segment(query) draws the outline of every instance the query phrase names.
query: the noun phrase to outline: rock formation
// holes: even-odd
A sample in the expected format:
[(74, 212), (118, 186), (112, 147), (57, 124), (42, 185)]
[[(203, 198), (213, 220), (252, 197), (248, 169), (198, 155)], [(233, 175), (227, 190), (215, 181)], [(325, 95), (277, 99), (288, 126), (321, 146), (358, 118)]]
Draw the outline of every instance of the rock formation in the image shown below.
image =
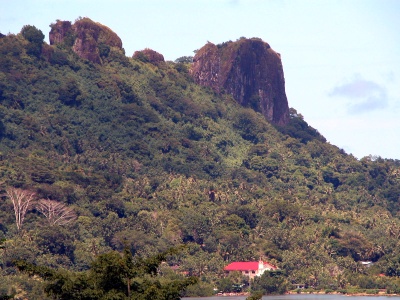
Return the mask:
[(216, 92), (220, 93), (224, 92), (232, 95), (241, 105), (252, 108), (262, 113), (266, 119), (275, 124), (284, 125), (289, 121), (289, 110), (287, 98), (285, 92), (284, 75), (280, 55), (271, 49), (271, 47), (260, 39), (256, 38), (248, 39), (242, 38), (235, 42), (229, 42), (218, 45), (212, 43), (208, 43), (197, 52), (193, 60), (193, 64), (190, 71), (193, 78), (199, 84), (213, 88)]
[(84, 58), (96, 63), (101, 63), (101, 52), (103, 47), (114, 47), (122, 50), (122, 41), (111, 29), (99, 23), (97, 23), (88, 18), (81, 18), (73, 24), (69, 21), (63, 21), (57, 20), (57, 23), (51, 25), (51, 30), (49, 36), (50, 44), (53, 45), (63, 43), (71, 47), (75, 53), (82, 58)]
[(63, 21), (57, 20), (57, 22), (56, 23), (51, 25), (51, 30), (49, 34), (50, 45), (53, 45), (62, 43), (67, 36), (68, 34), (72, 35), (72, 25), (70, 21)]
[(163, 55), (151, 49), (147, 48), (141, 51), (136, 51), (133, 56), (133, 58), (136, 58), (146, 62), (149, 62), (153, 64), (157, 64), (163, 62), (165, 62)]

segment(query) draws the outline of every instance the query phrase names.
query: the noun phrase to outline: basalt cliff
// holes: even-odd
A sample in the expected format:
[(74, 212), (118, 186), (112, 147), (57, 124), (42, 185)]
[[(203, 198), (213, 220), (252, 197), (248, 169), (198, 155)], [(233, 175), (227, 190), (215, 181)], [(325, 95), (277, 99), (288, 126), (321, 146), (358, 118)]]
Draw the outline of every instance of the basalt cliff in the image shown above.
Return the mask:
[(280, 54), (271, 49), (270, 45), (257, 38), (248, 39), (242, 38), (235, 42), (229, 42), (218, 45), (212, 43), (208, 43), (196, 52), (191, 69), (191, 74), (197, 84), (208, 86), (218, 93), (227, 93), (232, 95), (234, 99), (244, 106), (252, 108), (262, 113), (268, 121), (280, 125), (284, 125), (288, 123), (289, 119), (289, 110), (287, 98), (285, 92), (285, 87), (284, 76)]
[[(257, 38), (248, 39), (242, 38), (235, 42), (228, 42), (217, 45), (209, 42), (199, 50), (194, 57), (190, 72), (196, 83), (210, 87), (218, 93), (226, 93), (232, 95), (235, 100), (245, 107), (249, 107), (263, 114), (266, 119), (272, 123), (279, 125), (286, 125), (289, 120), (289, 109), (285, 89), (284, 76), (280, 54), (271, 49), (269, 44)], [(72, 49), (78, 56), (94, 63), (102, 63), (102, 58), (108, 55), (111, 47), (122, 51), (122, 42), (118, 35), (107, 27), (88, 18), (80, 18), (73, 24), (69, 21), (58, 21), (51, 25), (49, 37), (51, 45), (61, 44)], [(157, 64), (164, 61), (163, 55), (150, 49), (134, 52), (133, 57), (150, 63)]]
[(57, 20), (57, 23), (51, 25), (51, 30), (49, 35), (50, 45), (63, 44), (68, 47), (72, 47), (73, 50), (79, 57), (84, 58), (95, 63), (101, 63), (101, 57), (109, 52), (111, 46), (122, 50), (122, 42), (116, 33), (107, 27), (88, 18), (80, 18), (73, 24), (69, 21), (63, 21)]

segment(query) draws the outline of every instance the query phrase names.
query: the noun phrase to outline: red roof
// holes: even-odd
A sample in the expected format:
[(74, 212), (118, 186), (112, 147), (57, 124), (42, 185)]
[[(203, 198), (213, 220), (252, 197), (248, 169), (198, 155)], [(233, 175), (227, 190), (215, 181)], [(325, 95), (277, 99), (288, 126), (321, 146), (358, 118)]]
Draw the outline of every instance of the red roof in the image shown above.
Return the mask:
[[(259, 262), (258, 261), (255, 261), (251, 262), (233, 262), (224, 268), (225, 271), (257, 271), (259, 266)], [(263, 262), (264, 266), (264, 268), (269, 268), (274, 270), (277, 269), (276, 267), (267, 262)]]

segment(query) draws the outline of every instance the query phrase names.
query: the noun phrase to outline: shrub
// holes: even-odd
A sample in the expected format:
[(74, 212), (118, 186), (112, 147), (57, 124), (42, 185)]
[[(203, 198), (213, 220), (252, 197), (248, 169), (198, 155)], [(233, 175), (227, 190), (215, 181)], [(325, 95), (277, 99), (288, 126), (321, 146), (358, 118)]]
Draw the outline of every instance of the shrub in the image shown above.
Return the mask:
[(64, 82), (59, 90), (59, 100), (64, 104), (70, 106), (79, 105), (78, 96), (81, 94), (78, 83), (73, 79), (69, 79), (65, 82)]
[(213, 287), (211, 284), (206, 283), (202, 282), (198, 282), (200, 283), (194, 285), (188, 286), (184, 294), (185, 297), (209, 297), (213, 295), (214, 294)]
[(28, 25), (26, 25), (22, 28), (21, 33), (24, 38), (30, 42), (27, 49), (27, 53), (31, 55), (33, 55), (39, 57), (41, 53), (44, 37), (45, 37), (41, 30), (38, 29), (34, 26)]

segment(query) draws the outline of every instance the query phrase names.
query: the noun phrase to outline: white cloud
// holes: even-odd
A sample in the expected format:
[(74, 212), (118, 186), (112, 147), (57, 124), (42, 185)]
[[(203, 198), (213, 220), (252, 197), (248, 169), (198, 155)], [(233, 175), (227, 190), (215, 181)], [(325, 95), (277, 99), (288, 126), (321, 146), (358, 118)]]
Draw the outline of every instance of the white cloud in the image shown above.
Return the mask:
[(336, 86), (328, 95), (333, 97), (333, 96), (346, 98), (349, 100), (348, 105), (348, 113), (354, 114), (366, 112), (386, 108), (388, 105), (388, 99), (387, 92), (385, 87), (375, 82), (361, 78), (362, 77), (356, 76), (352, 81)]

